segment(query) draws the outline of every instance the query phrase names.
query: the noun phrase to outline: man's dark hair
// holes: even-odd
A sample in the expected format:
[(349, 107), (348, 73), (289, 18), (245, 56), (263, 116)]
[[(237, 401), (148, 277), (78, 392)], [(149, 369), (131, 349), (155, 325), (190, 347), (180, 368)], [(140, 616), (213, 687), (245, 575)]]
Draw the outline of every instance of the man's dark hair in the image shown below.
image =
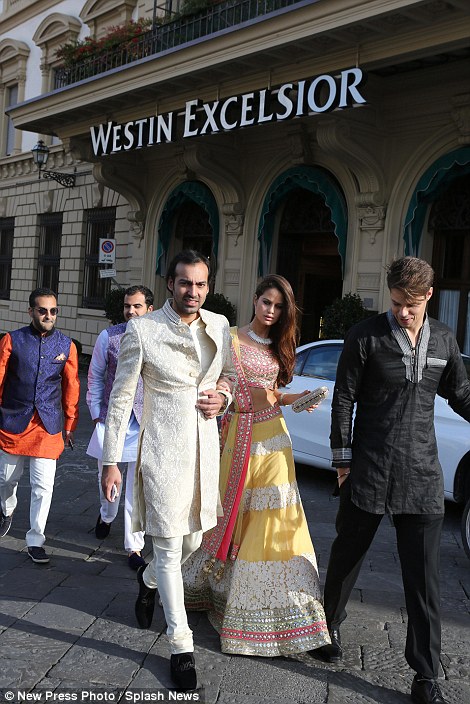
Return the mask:
[(39, 287), (31, 292), (29, 296), (29, 307), (34, 309), (36, 302), (37, 297), (53, 297), (57, 300), (57, 295), (52, 289), (45, 287)]
[(200, 252), (191, 249), (187, 249), (180, 252), (172, 259), (168, 268), (166, 276), (166, 280), (167, 286), (169, 281), (175, 279), (175, 273), (177, 265), (180, 263), (191, 265), (201, 263), (206, 264), (208, 271), (208, 284), (212, 276), (210, 259)]
[(145, 302), (147, 307), (153, 305), (154, 301), (154, 296), (152, 291), (148, 288), (142, 285), (134, 285), (127, 288), (124, 292), (124, 296), (132, 296), (138, 293), (143, 294), (145, 298)]
[(408, 301), (410, 301), (419, 296), (425, 295), (433, 285), (434, 277), (434, 271), (430, 265), (424, 260), (410, 256), (406, 256), (396, 260), (387, 268), (387, 285), (390, 290), (394, 288), (402, 291)]

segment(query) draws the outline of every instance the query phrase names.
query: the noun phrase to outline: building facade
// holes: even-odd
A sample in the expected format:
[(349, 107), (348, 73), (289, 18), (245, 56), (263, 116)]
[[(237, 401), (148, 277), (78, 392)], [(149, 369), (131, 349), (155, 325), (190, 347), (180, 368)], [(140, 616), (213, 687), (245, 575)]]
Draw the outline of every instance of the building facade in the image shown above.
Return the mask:
[[(116, 281), (124, 286), (142, 282), (154, 290), (159, 304), (167, 297), (164, 277), (169, 258), (183, 247), (194, 246), (211, 256), (217, 269), (214, 288), (236, 304), (240, 323), (250, 318), (253, 292), (259, 276), (276, 271), (291, 280), (302, 313), (302, 342), (317, 339), (323, 308), (345, 292), (357, 292), (370, 310), (387, 309), (386, 266), (394, 257), (409, 253), (429, 260), (437, 274), (431, 313), (454, 328), (463, 351), (470, 355), (470, 10), (464, 0), (365, 0), (231, 0), (202, 7), (197, 14), (175, 15), (176, 8), (137, 0), (40, 1), (4, 0), (0, 23), (1, 148), (0, 163), (0, 306), (3, 330), (23, 325), (27, 294), (38, 282), (58, 288), (62, 328), (90, 351), (97, 333), (107, 324), (101, 305), (112, 280), (99, 277), (98, 249), (100, 237), (116, 239)], [(145, 17), (152, 23), (147, 32), (118, 49), (62, 69), (56, 50), (73, 40), (106, 37), (109, 27)], [(30, 151), (40, 138), (51, 150), (46, 168), (76, 176), (73, 188), (39, 176)]]

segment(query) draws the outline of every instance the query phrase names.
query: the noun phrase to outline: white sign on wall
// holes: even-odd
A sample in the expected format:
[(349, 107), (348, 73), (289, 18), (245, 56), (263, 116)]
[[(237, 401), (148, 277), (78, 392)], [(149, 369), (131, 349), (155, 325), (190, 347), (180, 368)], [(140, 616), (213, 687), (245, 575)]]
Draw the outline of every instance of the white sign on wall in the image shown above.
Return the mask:
[(116, 253), (116, 239), (105, 238), (107, 239), (99, 238), (99, 264), (111, 264), (115, 263)]

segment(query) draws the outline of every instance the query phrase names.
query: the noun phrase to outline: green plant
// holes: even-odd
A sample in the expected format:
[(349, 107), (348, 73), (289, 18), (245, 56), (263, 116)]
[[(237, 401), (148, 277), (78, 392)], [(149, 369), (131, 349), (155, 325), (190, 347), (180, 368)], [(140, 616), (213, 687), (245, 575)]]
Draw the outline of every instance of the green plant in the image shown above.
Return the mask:
[(152, 25), (152, 21), (147, 18), (141, 18), (137, 20), (131, 20), (121, 25), (107, 28), (107, 33), (99, 39), (95, 39), (89, 36), (82, 40), (76, 40), (63, 45), (56, 51), (56, 58), (61, 60), (63, 68), (71, 68), (77, 64), (90, 60), (94, 60), (104, 56), (110, 52), (120, 49), (124, 50), (132, 48), (139, 39), (141, 35), (148, 31)]
[(212, 312), (224, 315), (228, 320), (231, 326), (235, 325), (236, 321), (236, 308), (222, 293), (210, 293), (207, 295), (203, 308)]
[(124, 322), (124, 317), (123, 313), (125, 289), (123, 288), (116, 288), (109, 291), (105, 298), (104, 305), (105, 315), (111, 322), (114, 325)]
[(356, 323), (371, 315), (371, 312), (365, 308), (359, 295), (355, 293), (348, 293), (342, 298), (335, 299), (330, 305), (325, 308), (322, 318), (321, 337), (324, 339), (343, 339), (350, 327)]

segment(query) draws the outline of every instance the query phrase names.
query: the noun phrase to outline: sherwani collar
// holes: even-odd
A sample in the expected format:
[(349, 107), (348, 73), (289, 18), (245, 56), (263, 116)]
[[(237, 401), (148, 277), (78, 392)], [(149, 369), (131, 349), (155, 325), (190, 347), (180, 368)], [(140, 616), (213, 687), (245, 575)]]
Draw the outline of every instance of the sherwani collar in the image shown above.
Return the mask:
[[(169, 297), (165, 302), (162, 308), (164, 314), (173, 324), (178, 325), (182, 322), (181, 318), (172, 307), (172, 303), (173, 299)], [(210, 322), (206, 316), (206, 312), (202, 307), (198, 312), (200, 318), (206, 327)]]

